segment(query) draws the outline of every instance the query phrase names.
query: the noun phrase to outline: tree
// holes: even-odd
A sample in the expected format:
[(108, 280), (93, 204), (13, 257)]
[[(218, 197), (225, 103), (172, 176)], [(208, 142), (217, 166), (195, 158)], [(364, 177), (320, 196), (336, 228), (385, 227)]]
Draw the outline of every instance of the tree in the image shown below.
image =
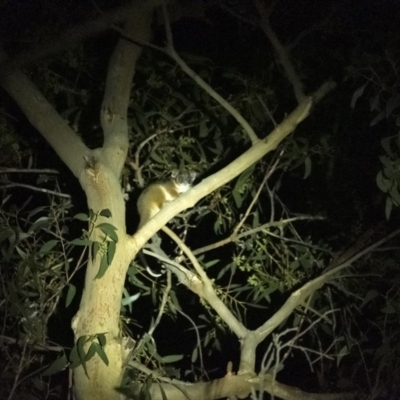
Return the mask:
[[(274, 194), (275, 189), (267, 184), (274, 173), (289, 167), (303, 149), (294, 141), (283, 142), (310, 114), (314, 108), (336, 85), (329, 80), (310, 95), (305, 95), (304, 86), (289, 55), (270, 25), (270, 18), (273, 7), (267, 8), (263, 1), (253, 2), (262, 30), (272, 45), (294, 94), (297, 105), (262, 138), (242, 115), (246, 113), (245, 101), (226, 101), (201, 77), (195, 73), (174, 49), (167, 11), (163, 7), (167, 44), (163, 49), (150, 44), (153, 15), (161, 10), (159, 2), (133, 2), (111, 11), (94, 21), (68, 31), (52, 46), (11, 58), (3, 51), (0, 58), (0, 83), (9, 96), (16, 102), (29, 121), (51, 146), (79, 182), (86, 195), (89, 212), (87, 216), (77, 217), (88, 222), (87, 232), (81, 240), (71, 243), (87, 245), (90, 250), (87, 257), (85, 282), (78, 312), (72, 320), (75, 343), (69, 361), (73, 369), (75, 394), (78, 399), (116, 399), (121, 397), (121, 385), (127, 365), (150, 377), (141, 385), (125, 385), (122, 392), (144, 397), (149, 391), (153, 399), (170, 398), (216, 398), (245, 395), (260, 390), (282, 398), (299, 398), (312, 395), (278, 382), (276, 376), (297, 341), (334, 314), (334, 308), (326, 309), (318, 290), (366, 253), (395, 236), (398, 231), (365, 248), (365, 238), (343, 255), (327, 263), (328, 248), (314, 245), (300, 237), (293, 225), (294, 221), (315, 219), (311, 217), (292, 217)], [(239, 146), (246, 142), (247, 149), (197, 184), (194, 188), (168, 205), (133, 236), (127, 234), (126, 223), (125, 194), (121, 185), (126, 160), (141, 182), (143, 166), (157, 174), (159, 168), (141, 164), (141, 151), (146, 144), (153, 143), (149, 156), (155, 158), (154, 147), (172, 144), (176, 138), (163, 137), (159, 133), (177, 129), (181, 120), (168, 113), (168, 105), (160, 105), (160, 112), (165, 111), (164, 124), (154, 122), (155, 134), (146, 137), (150, 130), (142, 129), (147, 120), (140, 119), (140, 114), (149, 112), (140, 104), (131, 104), (131, 86), (144, 45), (166, 54), (209, 96), (218, 104), (216, 114), (220, 121), (231, 118), (226, 126), (240, 126)], [(160, 228), (176, 243), (182, 254), (178, 261), (173, 262), (163, 259), (167, 267), (167, 282), (160, 292), (154, 291), (155, 296), (162, 293), (158, 319), (169, 307), (169, 312), (181, 312), (175, 289), (171, 289), (172, 274), (179, 283), (197, 296), (222, 329), (228, 328), (240, 342), (238, 372), (235, 376), (229, 363), (225, 377), (207, 382), (198, 382), (190, 386), (162, 377), (159, 382), (152, 382), (151, 369), (138, 362), (147, 354), (153, 355), (158, 362), (150, 333), (136, 342), (121, 330), (120, 312), (127, 272), (137, 253)], [(24, 65), (75, 44), (84, 38), (102, 31), (111, 24), (118, 24), (114, 29), (121, 35), (110, 59), (100, 117), (103, 143), (91, 149), (70, 126), (21, 69)], [(198, 255), (210, 249), (192, 250), (166, 224), (175, 216), (235, 179), (231, 203), (227, 205), (216, 197), (207, 199), (202, 207), (196, 206), (197, 221), (211, 210), (218, 216), (214, 227), (231, 231), (227, 239), (211, 246), (216, 249), (227, 243), (233, 245), (234, 250), (217, 276), (223, 282), (227, 270), (235, 277), (239, 268), (250, 283), (227, 289), (218, 287), (211, 278), (213, 260), (203, 260)], [(240, 313), (242, 291), (249, 291), (249, 303), (269, 302), (273, 293), (284, 292), (280, 306), (255, 329), (248, 329)], [(182, 157), (181, 163), (190, 165), (195, 157), (209, 167), (212, 163), (206, 160), (214, 151), (190, 143), (180, 143), (177, 150)], [(264, 359), (257, 365), (257, 348), (291, 315), (294, 326), (275, 335)], [(210, 127), (200, 114), (206, 112), (198, 106), (193, 124), (209, 131), (205, 136), (220, 146), (217, 130), (210, 134)], [(251, 100), (258, 99), (264, 113), (260, 126), (273, 126), (274, 116), (259, 94), (253, 92)], [(182, 118), (198, 103), (213, 104), (194, 88), (198, 98), (180, 100), (188, 107), (180, 109)], [(265, 186), (271, 202), (270, 216), (261, 215), (266, 209), (255, 207)], [(339, 349), (341, 344), (331, 328), (332, 344), (324, 341), (323, 346)], [(170, 168), (176, 154), (159, 158), (158, 164)], [(297, 157), (297, 163), (309, 169), (310, 159), (307, 152), (303, 158)], [(256, 169), (254, 165), (273, 151), (275, 156)], [(216, 145), (214, 153), (218, 161), (223, 160), (223, 150)], [(136, 135), (138, 151), (133, 152), (129, 141)], [(255, 124), (257, 119), (250, 110), (245, 116)], [(281, 217), (275, 221), (274, 210), (279, 210)], [(328, 398), (344, 398), (345, 394), (341, 393)], [(188, 82), (179, 77), (183, 86), (188, 88)], [(191, 231), (191, 223), (184, 223), (185, 229)], [(151, 248), (161, 252), (156, 241)], [(136, 120), (130, 125), (132, 109)], [(159, 322), (157, 318), (149, 333), (153, 331)], [(276, 176), (274, 185), (279, 186), (281, 180)], [(290, 333), (294, 335), (288, 341), (284, 336)], [(131, 280), (140, 286), (137, 276)], [(223, 209), (233, 213), (224, 216)], [(318, 353), (325, 356), (325, 348)]]

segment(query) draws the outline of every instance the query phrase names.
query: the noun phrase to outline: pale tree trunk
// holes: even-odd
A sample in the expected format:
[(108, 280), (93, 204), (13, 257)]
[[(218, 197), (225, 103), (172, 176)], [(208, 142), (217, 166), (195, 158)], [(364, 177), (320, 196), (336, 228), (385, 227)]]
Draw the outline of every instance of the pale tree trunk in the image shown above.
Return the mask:
[[(114, 389), (120, 386), (129, 351), (129, 344), (123, 340), (120, 332), (119, 321), (122, 294), (127, 270), (136, 250), (132, 245), (128, 246), (125, 224), (125, 205), (119, 179), (128, 151), (128, 136), (127, 113), (133, 77), (137, 61), (143, 48), (121, 38), (110, 61), (101, 116), (101, 120), (104, 133), (104, 144), (102, 148), (90, 150), (47, 101), (36, 87), (18, 68), (6, 69), (2, 71), (0, 82), (4, 88), (18, 104), (31, 122), (45, 138), (78, 179), (87, 196), (88, 208), (96, 212), (106, 209), (110, 210), (113, 216), (106, 221), (117, 228), (118, 241), (114, 258), (105, 275), (100, 279), (95, 279), (99, 269), (99, 256), (88, 260), (84, 289), (79, 310), (72, 322), (76, 342), (81, 337), (105, 333), (107, 342), (105, 349), (109, 362), (108, 367), (97, 355), (86, 363), (86, 374), (82, 366), (74, 369), (74, 386), (77, 400), (116, 400), (123, 397)], [(124, 29), (131, 36), (145, 42), (149, 41), (154, 5), (150, 2), (139, 2), (134, 12), (125, 16)], [(0, 60), (3, 64), (7, 62), (7, 56), (2, 52)], [(95, 230), (91, 239), (100, 239), (100, 234)], [(99, 218), (98, 222), (105, 222)]]
[[(117, 228), (118, 240), (116, 254), (104, 277), (100, 279), (94, 279), (99, 270), (99, 261), (88, 263), (84, 289), (79, 310), (74, 319), (72, 325), (76, 339), (84, 335), (107, 333), (107, 344), (105, 349), (109, 362), (108, 366), (98, 357), (94, 357), (87, 366), (87, 376), (81, 366), (74, 371), (75, 391), (78, 399), (118, 399), (122, 396), (115, 390), (120, 384), (131, 346), (123, 340), (120, 332), (119, 321), (122, 294), (127, 270), (132, 258), (132, 252), (127, 249), (125, 221), (125, 205), (119, 181), (119, 177), (126, 158), (128, 142), (127, 109), (129, 102), (133, 77), (136, 63), (142, 51), (140, 47), (121, 38), (110, 61), (107, 77), (106, 88), (101, 115), (101, 120), (104, 133), (104, 147), (98, 151), (99, 157), (94, 153), (94, 164), (87, 168), (80, 179), (88, 198), (88, 207), (96, 211), (110, 208), (112, 215), (112, 224)], [(138, 7), (136, 12), (127, 18), (124, 28), (132, 36), (149, 42), (152, 16), (152, 6)]]

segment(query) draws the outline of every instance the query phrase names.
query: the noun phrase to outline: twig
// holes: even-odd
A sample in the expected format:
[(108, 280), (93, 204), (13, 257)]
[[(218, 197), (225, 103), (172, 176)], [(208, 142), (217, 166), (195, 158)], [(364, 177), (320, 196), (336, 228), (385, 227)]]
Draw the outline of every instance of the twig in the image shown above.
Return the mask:
[(50, 169), (28, 169), (8, 168), (0, 168), (0, 173), (39, 173), (47, 174), (45, 173), (52, 174), (59, 174), (59, 172), (58, 170)]
[(40, 188), (30, 185), (18, 183), (11, 183), (1, 186), (0, 185), (0, 190), (2, 189), (6, 189), (16, 187), (20, 187), (49, 194), (52, 195), (69, 199), (71, 199), (71, 196), (67, 194), (61, 193), (51, 190), (43, 188)]

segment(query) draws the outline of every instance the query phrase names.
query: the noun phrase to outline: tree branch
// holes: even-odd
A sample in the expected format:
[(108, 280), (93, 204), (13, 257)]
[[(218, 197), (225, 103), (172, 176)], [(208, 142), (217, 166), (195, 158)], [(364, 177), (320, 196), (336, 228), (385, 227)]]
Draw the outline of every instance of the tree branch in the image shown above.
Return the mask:
[[(233, 179), (270, 152), (276, 149), (280, 142), (292, 132), (300, 122), (304, 120), (310, 113), (313, 102), (311, 97), (306, 97), (302, 101), (291, 114), (290, 114), (263, 140), (258, 142), (236, 159), (218, 172), (210, 176), (172, 202), (168, 204), (137, 232), (130, 241), (129, 250), (133, 257), (139, 248), (143, 247), (146, 242), (174, 216), (178, 214), (187, 208), (191, 207), (202, 198)], [(335, 86), (332, 82), (320, 86), (325, 94)], [(316, 93), (320, 93), (319, 89)]]
[[(129, 146), (128, 135), (128, 127), (127, 110), (129, 105), (131, 93), (132, 83), (138, 59), (142, 53), (142, 47), (122, 38), (118, 42), (110, 60), (107, 74), (104, 97), (101, 110), (101, 123), (104, 135), (104, 139), (103, 152), (109, 165), (113, 166), (116, 175), (119, 175), (125, 162)], [(125, 21), (125, 27), (126, 31), (144, 41), (148, 41), (151, 35), (151, 31), (153, 10), (152, 2), (149, 2), (149, 6), (145, 3), (138, 5)]]
[[(62, 160), (70, 169), (75, 176), (79, 178), (80, 171), (84, 168), (85, 164), (84, 157), (90, 158), (91, 151), (86, 146), (81, 139), (69, 126), (67, 122), (58, 113), (26, 75), (17, 68), (13, 71), (7, 73), (0, 67), (0, 84), (17, 103), (30, 122), (42, 135), (53, 148)], [(0, 65), (9, 57), (0, 49)]]
[[(50, 57), (54, 55), (68, 50), (77, 46), (86, 39), (97, 35), (102, 32), (123, 21), (129, 16), (135, 14), (137, 7), (146, 2), (143, 0), (131, 0), (126, 4), (114, 10), (109, 11), (103, 14), (99, 17), (93, 20), (67, 30), (57, 38), (49, 37), (48, 41), (39, 43), (30, 50), (24, 52), (6, 61), (2, 67), (4, 71), (12, 72), (17, 68), (25, 67), (39, 61)], [(151, 0), (153, 7), (161, 4), (161, 0)], [(145, 1), (150, 5), (150, 0)]]
[(269, 17), (270, 12), (268, 10), (265, 2), (261, 0), (255, 0), (255, 4), (261, 18), (261, 27), (267, 37), (276, 51), (279, 61), (285, 71), (287, 77), (290, 83), (292, 84), (297, 101), (299, 102), (303, 99), (304, 95), (304, 89), (303, 84), (300, 79), (294, 67), (287, 51), (283, 45), (282, 45), (277, 36), (270, 26)]
[(363, 256), (400, 234), (400, 228), (387, 236), (369, 246), (363, 250), (360, 251), (334, 268), (328, 271), (316, 278), (306, 283), (299, 289), (294, 292), (280, 309), (272, 317), (256, 330), (259, 336), (260, 342), (266, 338), (270, 333), (288, 317), (298, 305), (302, 304), (310, 295), (320, 288), (330, 280), (334, 278), (334, 275), (350, 265)]

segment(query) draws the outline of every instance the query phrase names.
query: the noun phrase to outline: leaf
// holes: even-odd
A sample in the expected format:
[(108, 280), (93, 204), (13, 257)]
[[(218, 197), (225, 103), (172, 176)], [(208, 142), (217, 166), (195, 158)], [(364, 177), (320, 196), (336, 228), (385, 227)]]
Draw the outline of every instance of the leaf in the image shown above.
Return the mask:
[(21, 258), (21, 259), (26, 260), (28, 259), (28, 257), (26, 253), (21, 249), (20, 250), (19, 246), (16, 246), (15, 248), (17, 252)]
[(161, 358), (164, 363), (171, 363), (179, 361), (183, 359), (183, 355), (169, 355)]
[(387, 137), (381, 140), (381, 145), (385, 151), (389, 156), (392, 156), (393, 154), (391, 147), (391, 145), (392, 137)]
[(381, 313), (382, 312), (386, 314), (396, 314), (396, 310), (394, 306), (392, 304), (388, 303), (386, 306), (381, 309)]
[(374, 111), (379, 109), (380, 94), (378, 93), (370, 102), (370, 111)]
[(61, 357), (57, 358), (48, 368), (43, 371), (42, 375), (45, 376), (53, 375), (54, 374), (65, 369), (68, 364), (68, 360), (66, 355), (64, 352)]
[(74, 346), (71, 351), (69, 356), (70, 364), (69, 366), (72, 370), (82, 364), (78, 353), (77, 345), (74, 345)]
[(206, 137), (208, 134), (207, 123), (207, 119), (203, 118), (200, 122), (199, 129), (199, 137), (202, 138)]
[(75, 296), (76, 292), (76, 288), (73, 284), (69, 284), (68, 290), (66, 298), (66, 307), (68, 307), (71, 303)]
[[(168, 400), (168, 399), (165, 392), (163, 386), (159, 383), (161, 382), (157, 382), (158, 386), (159, 386), (162, 397), (162, 400)], [(178, 388), (181, 392), (183, 392), (182, 389)], [(187, 395), (185, 396), (189, 399), (190, 397)]]
[(364, 92), (366, 85), (367, 87), (368, 82), (366, 83), (355, 91), (352, 97), (351, 104), (351, 108), (355, 108), (355, 105), (357, 101), (362, 95)]
[(391, 182), (389, 179), (385, 178), (382, 171), (379, 171), (376, 178), (378, 188), (383, 192), (385, 193), (388, 192), (391, 186)]
[(85, 357), (84, 361), (86, 362), (93, 358), (96, 353), (96, 345), (100, 347), (97, 343), (91, 343), (91, 344), (85, 356)]
[(64, 264), (64, 268), (67, 273), (69, 272), (70, 267), (70, 263), (68, 259), (65, 259)]
[(105, 333), (101, 333), (97, 335), (97, 338), (101, 346), (104, 347), (106, 345), (107, 341)]
[(43, 228), (51, 225), (51, 222), (49, 218), (47, 217), (41, 217), (37, 220), (36, 220), (34, 224), (30, 227), (29, 232), (30, 233), (38, 231)]
[(76, 344), (78, 356), (82, 362), (85, 358), (85, 353), (84, 346), (86, 342), (87, 337), (88, 336), (84, 335), (80, 337), (79, 337)]
[(107, 254), (104, 254), (102, 257), (100, 264), (99, 270), (95, 278), (96, 279), (101, 279), (105, 274), (110, 264), (108, 262)]
[(385, 156), (380, 156), (379, 158), (382, 164), (389, 170), (393, 169), (392, 168), (392, 162), (389, 157)]
[(8, 239), (13, 236), (15, 236), (15, 234), (14, 230), (9, 227), (2, 227), (2, 229), (0, 232), (0, 243)]
[(94, 242), (88, 239), (84, 239), (76, 238), (77, 239), (73, 239), (70, 243), (71, 245), (80, 246), (89, 246)]
[(240, 209), (243, 203), (243, 198), (240, 192), (235, 188), (234, 188), (232, 192), (233, 197), (235, 202), (236, 207)]
[(111, 211), (109, 209), (105, 209), (100, 211), (100, 216), (101, 216), (105, 217), (110, 218), (112, 215)]
[(141, 293), (139, 292), (135, 294), (128, 297), (124, 297), (122, 300), (122, 305), (125, 306), (132, 304), (134, 302), (140, 297)]
[(40, 248), (39, 253), (42, 254), (46, 254), (57, 245), (58, 242), (59, 241), (54, 239), (47, 242)]
[(116, 244), (114, 241), (110, 241), (108, 242), (107, 243), (107, 253), (108, 263), (110, 266), (112, 262), (116, 251)]
[(211, 267), (219, 263), (221, 261), (218, 259), (214, 259), (216, 260), (212, 260), (204, 264), (203, 264), (205, 268), (206, 269)]
[(305, 167), (305, 172), (303, 178), (303, 179), (307, 179), (309, 176), (311, 172), (312, 162), (311, 163), (311, 158), (308, 156), (307, 156), (304, 161)]
[(337, 358), (337, 366), (339, 366), (341, 360), (345, 355), (349, 354), (348, 348), (346, 344), (339, 352)]
[[(45, 211), (46, 213), (46, 208), (48, 207), (43, 206), (41, 207), (39, 207), (33, 210), (28, 214), (27, 219), (29, 222), (31, 218), (35, 215), (39, 213)], [(45, 218), (47, 218), (46, 216)]]
[(231, 264), (227, 264), (226, 266), (220, 269), (220, 271), (217, 276), (217, 280), (221, 279), (224, 274), (231, 269)]
[(85, 356), (84, 344), (85, 346), (87, 336), (85, 335), (79, 338), (76, 345), (77, 347), (77, 351), (79, 359), (87, 377), (89, 377), (88, 375), (85, 358), (86, 354)]
[(110, 223), (101, 223), (96, 226), (96, 227), (100, 229), (106, 235), (111, 238), (114, 242), (118, 242), (118, 237), (115, 231), (118, 229)]
[(101, 247), (99, 243), (97, 242), (93, 242), (92, 249), (92, 257), (95, 258), (97, 254)]
[(79, 213), (72, 217), (74, 218), (72, 219), (76, 219), (82, 221), (89, 221), (89, 219), (90, 219), (88, 215), (83, 213)]
[(386, 108), (386, 116), (389, 117), (393, 112), (400, 104), (400, 100), (398, 96), (393, 96), (387, 101)]
[(395, 204), (393, 205), (399, 206), (400, 204), (400, 194), (398, 190), (398, 186), (397, 185), (393, 185), (389, 192), (393, 203)]
[(198, 357), (198, 349), (199, 348), (195, 347), (192, 353), (191, 358), (191, 362), (194, 363), (197, 361)]
[(382, 111), (371, 121), (370, 126), (374, 126), (375, 125), (384, 118), (386, 117), (385, 111)]
[(110, 365), (109, 364), (109, 361), (107, 356), (104, 350), (104, 348), (97, 343), (93, 343), (94, 348), (99, 356), (106, 366)]
[(385, 213), (386, 219), (389, 220), (393, 205), (393, 203), (390, 197), (388, 197), (386, 198)]
[(252, 165), (252, 166), (248, 168), (241, 174), (239, 176), (235, 184), (234, 190), (240, 191), (242, 188), (247, 182), (250, 177), (253, 173), (255, 166), (255, 164)]
[(376, 290), (371, 290), (365, 295), (362, 305), (361, 303), (361, 308), (374, 299), (379, 296), (379, 292)]

